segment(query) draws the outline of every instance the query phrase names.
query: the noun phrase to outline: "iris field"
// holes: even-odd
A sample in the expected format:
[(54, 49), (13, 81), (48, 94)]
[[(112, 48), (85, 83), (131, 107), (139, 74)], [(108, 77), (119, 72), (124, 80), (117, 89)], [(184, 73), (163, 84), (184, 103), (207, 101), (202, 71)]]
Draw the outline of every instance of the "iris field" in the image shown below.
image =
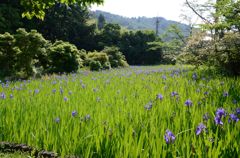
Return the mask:
[(240, 78), (229, 78), (198, 70), (194, 71), (191, 67), (170, 66), (136, 67), (99, 72), (82, 71), (78, 74), (46, 76), (41, 79), (12, 82), (1, 82), (0, 93), (0, 141), (26, 144), (39, 149), (56, 152), (61, 157), (73, 156), (80, 157), (114, 157), (118, 158), (137, 157), (233, 157), (240, 156), (240, 103)]

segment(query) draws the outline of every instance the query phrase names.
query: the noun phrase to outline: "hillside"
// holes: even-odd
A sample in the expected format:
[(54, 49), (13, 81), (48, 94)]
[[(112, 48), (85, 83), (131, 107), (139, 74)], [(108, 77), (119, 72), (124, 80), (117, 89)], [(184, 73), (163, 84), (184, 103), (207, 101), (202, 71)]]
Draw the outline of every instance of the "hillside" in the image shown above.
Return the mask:
[[(105, 18), (107, 23), (116, 23), (130, 30), (154, 30), (155, 32), (156, 26), (156, 17), (152, 18), (142, 17), (138, 17), (130, 18), (121, 16), (98, 10), (94, 11), (92, 11), (92, 14), (94, 18), (97, 18), (101, 13)], [(159, 34), (163, 34), (167, 29), (169, 25), (174, 24), (178, 25), (185, 34), (186, 36), (189, 29), (189, 26), (185, 24), (174, 21), (168, 20), (162, 17), (158, 17), (159, 21)]]

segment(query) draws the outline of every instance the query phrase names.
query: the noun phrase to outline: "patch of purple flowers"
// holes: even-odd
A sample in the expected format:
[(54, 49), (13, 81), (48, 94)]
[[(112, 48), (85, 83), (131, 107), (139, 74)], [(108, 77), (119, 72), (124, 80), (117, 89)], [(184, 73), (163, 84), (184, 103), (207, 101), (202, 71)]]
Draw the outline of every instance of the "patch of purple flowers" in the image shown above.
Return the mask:
[(167, 144), (169, 144), (174, 143), (174, 142), (176, 138), (174, 134), (169, 130), (166, 130), (166, 132), (164, 136), (164, 138)]

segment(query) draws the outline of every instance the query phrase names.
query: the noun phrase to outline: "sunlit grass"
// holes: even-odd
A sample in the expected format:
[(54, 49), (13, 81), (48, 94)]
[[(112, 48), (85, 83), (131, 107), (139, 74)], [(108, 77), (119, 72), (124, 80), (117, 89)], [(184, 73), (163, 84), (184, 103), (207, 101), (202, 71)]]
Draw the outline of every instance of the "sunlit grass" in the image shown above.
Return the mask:
[[(5, 141), (19, 143), (23, 143), (45, 150), (58, 152), (61, 156), (70, 155), (76, 155), (86, 157), (177, 157), (190, 157), (196, 155), (203, 157), (226, 156), (234, 156), (239, 155), (239, 147), (240, 137), (239, 132), (240, 128), (239, 122), (234, 122), (228, 123), (229, 113), (234, 113), (239, 104), (240, 98), (240, 80), (208, 75), (197, 71), (193, 72), (190, 67), (156, 66), (154, 67), (131, 67), (127, 69), (123, 69), (99, 72), (92, 72), (84, 71), (77, 74), (58, 76), (45, 77), (40, 80), (21, 81), (4, 84), (0, 89), (1, 96), (0, 101), (0, 140)], [(214, 121), (216, 110), (222, 106), (228, 113), (222, 120), (224, 125), (216, 125)], [(176, 140), (172, 143), (166, 144), (164, 137), (167, 128), (176, 136)], [(200, 135), (196, 135), (196, 127), (202, 122), (207, 127)], [(192, 101), (193, 106), (186, 106), (185, 103), (188, 99)], [(204, 122), (203, 115), (208, 113), (210, 119)], [(162, 100), (156, 99), (157, 93), (163, 96)], [(176, 92), (179, 95), (171, 96), (172, 92)], [(196, 73), (196, 80), (192, 75)], [(224, 93), (229, 94), (224, 97)]]

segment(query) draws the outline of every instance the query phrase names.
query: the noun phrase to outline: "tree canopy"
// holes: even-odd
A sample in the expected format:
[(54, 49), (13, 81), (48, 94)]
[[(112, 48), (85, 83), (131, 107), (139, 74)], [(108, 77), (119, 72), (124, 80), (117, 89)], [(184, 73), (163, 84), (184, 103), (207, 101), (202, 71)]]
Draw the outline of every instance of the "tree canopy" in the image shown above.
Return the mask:
[(24, 7), (24, 11), (22, 14), (23, 17), (27, 17), (29, 19), (33, 18), (31, 17), (36, 17), (40, 19), (44, 19), (45, 15), (45, 11), (50, 8), (56, 5), (57, 4), (76, 5), (83, 6), (87, 6), (93, 4), (102, 4), (103, 2), (103, 0), (20, 0), (21, 5)]

